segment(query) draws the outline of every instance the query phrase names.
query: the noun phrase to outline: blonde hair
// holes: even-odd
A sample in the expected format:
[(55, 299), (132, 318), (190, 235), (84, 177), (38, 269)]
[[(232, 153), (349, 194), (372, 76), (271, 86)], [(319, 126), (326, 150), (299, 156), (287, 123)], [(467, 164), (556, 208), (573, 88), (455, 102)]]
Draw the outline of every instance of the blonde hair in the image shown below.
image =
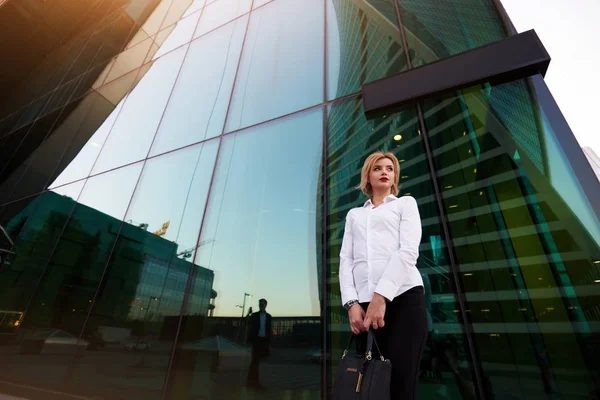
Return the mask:
[(374, 165), (382, 159), (386, 158), (392, 161), (395, 174), (391, 189), (391, 194), (397, 196), (399, 192), (399, 186), (398, 186), (400, 174), (400, 166), (398, 160), (394, 154), (390, 152), (384, 152), (378, 151), (368, 156), (363, 165), (361, 175), (361, 182), (359, 187), (366, 196), (370, 198), (373, 196), (373, 192), (371, 184), (369, 181), (369, 175)]

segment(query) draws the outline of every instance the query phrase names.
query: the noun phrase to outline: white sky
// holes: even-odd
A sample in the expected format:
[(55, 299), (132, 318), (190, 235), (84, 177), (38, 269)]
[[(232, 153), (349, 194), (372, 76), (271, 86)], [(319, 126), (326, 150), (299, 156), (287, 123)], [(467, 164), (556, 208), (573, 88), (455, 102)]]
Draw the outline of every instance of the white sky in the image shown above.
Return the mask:
[(600, 30), (596, 27), (598, 15), (600, 15), (600, 0), (501, 0), (517, 30), (521, 32), (531, 29), (535, 30), (552, 58), (545, 80), (554, 97), (581, 146), (589, 146), (600, 155), (600, 130), (596, 122), (600, 112), (597, 108), (597, 99), (600, 94), (600, 79), (598, 75), (600, 64)]

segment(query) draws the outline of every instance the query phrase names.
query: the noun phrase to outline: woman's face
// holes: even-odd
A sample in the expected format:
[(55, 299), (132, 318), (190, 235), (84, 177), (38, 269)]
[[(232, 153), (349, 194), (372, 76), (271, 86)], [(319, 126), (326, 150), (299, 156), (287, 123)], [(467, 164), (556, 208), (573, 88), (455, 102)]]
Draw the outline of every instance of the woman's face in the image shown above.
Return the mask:
[(391, 193), (391, 188), (395, 179), (395, 174), (393, 162), (387, 158), (382, 158), (375, 163), (372, 168), (369, 175), (369, 181), (373, 190), (373, 193), (385, 193), (383, 192)]

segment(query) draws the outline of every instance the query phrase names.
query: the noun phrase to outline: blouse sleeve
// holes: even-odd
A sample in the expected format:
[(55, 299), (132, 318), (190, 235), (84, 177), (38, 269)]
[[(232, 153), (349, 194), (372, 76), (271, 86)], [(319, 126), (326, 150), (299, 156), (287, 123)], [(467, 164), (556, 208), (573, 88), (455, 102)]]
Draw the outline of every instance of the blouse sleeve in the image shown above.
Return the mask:
[(422, 231), (420, 215), (416, 201), (413, 197), (406, 196), (402, 204), (399, 233), (399, 249), (392, 254), (376, 287), (375, 292), (390, 300), (391, 302), (404, 282), (407, 271), (411, 268), (416, 268), (416, 264), (419, 254), (419, 246), (421, 239)]
[(353, 246), (352, 223), (352, 214), (350, 210), (347, 215), (340, 254), (339, 272), (340, 290), (341, 290), (342, 306), (351, 300), (358, 300), (358, 295), (354, 284), (353, 269)]

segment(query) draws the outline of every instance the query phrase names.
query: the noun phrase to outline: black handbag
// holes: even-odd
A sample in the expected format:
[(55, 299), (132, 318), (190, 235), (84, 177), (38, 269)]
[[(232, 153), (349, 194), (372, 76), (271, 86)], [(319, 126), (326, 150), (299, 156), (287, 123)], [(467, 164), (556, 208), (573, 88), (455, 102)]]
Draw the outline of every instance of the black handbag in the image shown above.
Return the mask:
[[(337, 368), (334, 387), (334, 400), (346, 400), (350, 399), (359, 400), (390, 400), (390, 393), (391, 373), (392, 367), (391, 362), (382, 355), (374, 335), (373, 331), (368, 331), (366, 351), (365, 355), (357, 355), (353, 357), (348, 355), (349, 349), (356, 335), (352, 335), (346, 348), (343, 353), (342, 358)], [(374, 358), (372, 351), (374, 343), (381, 359)]]

